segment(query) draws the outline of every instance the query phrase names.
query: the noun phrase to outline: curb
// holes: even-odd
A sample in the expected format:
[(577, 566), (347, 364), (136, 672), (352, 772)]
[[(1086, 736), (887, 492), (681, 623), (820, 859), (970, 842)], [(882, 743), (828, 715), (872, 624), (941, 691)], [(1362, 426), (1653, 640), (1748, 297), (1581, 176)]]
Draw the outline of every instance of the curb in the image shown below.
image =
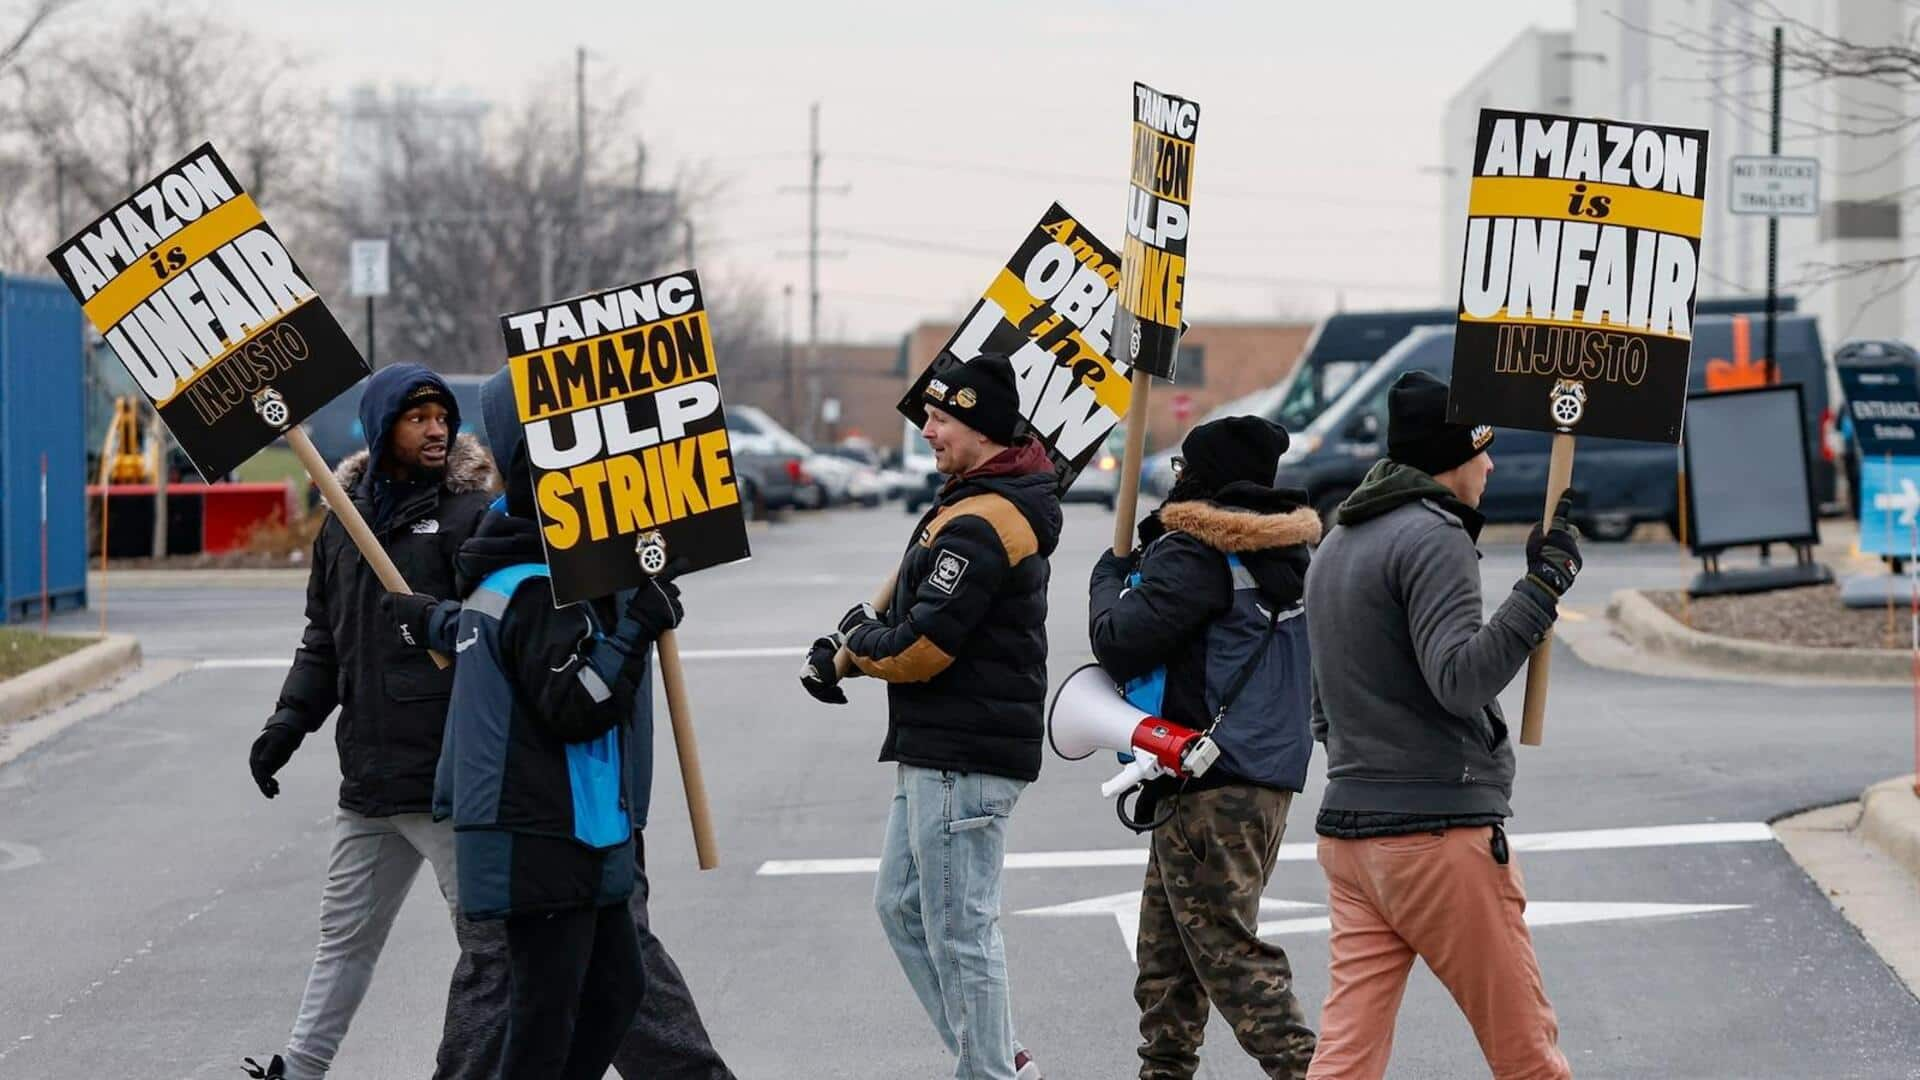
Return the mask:
[(1920, 798), (1915, 795), (1915, 776), (1910, 775), (1885, 781), (1868, 788), (1861, 798), (1861, 815), (1857, 830), (1862, 837), (1897, 863), (1910, 875), (1920, 879)]
[(0, 724), (19, 721), (59, 706), (139, 665), (142, 659), (138, 640), (130, 634), (110, 634), (75, 652), (0, 683)]
[(1620, 590), (1611, 596), (1607, 611), (1608, 620), (1627, 642), (1645, 652), (1678, 659), (1723, 672), (1762, 675), (1788, 675), (1830, 682), (1910, 682), (1913, 676), (1913, 654), (1906, 650), (1876, 650), (1820, 648), (1780, 645), (1708, 634), (1683, 625), (1637, 590)]

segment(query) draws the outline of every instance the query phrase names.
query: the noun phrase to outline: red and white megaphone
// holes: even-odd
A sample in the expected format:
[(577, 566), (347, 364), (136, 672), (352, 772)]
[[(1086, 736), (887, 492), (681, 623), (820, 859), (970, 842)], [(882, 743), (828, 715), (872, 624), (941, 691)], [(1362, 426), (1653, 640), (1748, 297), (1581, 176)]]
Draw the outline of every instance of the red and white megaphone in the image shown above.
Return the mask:
[(1168, 774), (1196, 778), (1204, 775), (1220, 755), (1219, 746), (1206, 734), (1146, 713), (1128, 702), (1118, 691), (1111, 677), (1096, 664), (1088, 664), (1073, 672), (1056, 691), (1048, 715), (1048, 736), (1055, 753), (1069, 760), (1079, 760), (1102, 749), (1133, 754), (1134, 760), (1100, 788), (1103, 797), (1112, 797), (1148, 779)]

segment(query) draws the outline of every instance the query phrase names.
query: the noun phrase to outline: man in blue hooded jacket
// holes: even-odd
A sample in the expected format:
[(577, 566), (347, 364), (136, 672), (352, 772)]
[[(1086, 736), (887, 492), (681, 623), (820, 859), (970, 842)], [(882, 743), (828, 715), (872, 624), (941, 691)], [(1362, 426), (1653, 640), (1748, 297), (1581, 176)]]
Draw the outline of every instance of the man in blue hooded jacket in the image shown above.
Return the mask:
[[(307, 625), (271, 718), (252, 746), (249, 763), (254, 781), (268, 799), (280, 792), (276, 774), (338, 706), (335, 737), (342, 774), (333, 843), (320, 915), (320, 941), (287, 1049), (251, 1071), (257, 1077), (315, 1080), (326, 1073), (368, 988), (385, 940), (423, 861), (429, 863), (450, 906), (456, 902), (453, 830), (430, 817), (433, 784), (453, 680), (451, 671), (437, 669), (425, 652), (395, 638), (384, 588), (339, 521), (329, 517), (315, 540), (306, 601)], [(444, 380), (419, 364), (395, 364), (372, 374), (361, 398), (360, 418), (369, 448), (341, 462), (336, 475), (412, 589), (438, 597), (454, 596), (454, 556), (478, 525), (492, 496), (494, 465), (473, 435), (461, 435), (458, 404)], [(455, 917), (463, 954), (452, 980), (435, 1079), (490, 1078), (500, 1044), (498, 1007), (487, 1009), (506, 980), (504, 949), (474, 940), (475, 926)]]

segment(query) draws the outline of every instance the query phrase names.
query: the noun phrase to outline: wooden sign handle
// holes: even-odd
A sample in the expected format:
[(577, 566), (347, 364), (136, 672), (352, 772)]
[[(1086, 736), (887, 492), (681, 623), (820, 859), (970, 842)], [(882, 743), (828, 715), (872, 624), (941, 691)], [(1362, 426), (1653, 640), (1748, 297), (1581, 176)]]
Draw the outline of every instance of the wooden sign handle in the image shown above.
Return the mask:
[[(303, 428), (296, 426), (286, 432), (285, 439), (362, 555), (373, 569), (381, 584), (391, 593), (411, 594), (411, 590), (389, 555), (380, 544), (346, 492), (340, 485)], [(446, 669), (452, 662), (439, 652), (430, 650), (429, 655), (438, 668)]]
[(1127, 434), (1115, 507), (1113, 549), (1114, 555), (1125, 556), (1132, 550), (1137, 510), (1141, 467), (1144, 451), (1152, 377), (1137, 366), (1130, 373), (1131, 395), (1126, 418)]
[[(1542, 745), (1545, 709), (1550, 673), (1552, 631), (1550, 627), (1546, 636), (1531, 654), (1528, 668), (1520, 740), (1523, 745), (1535, 746)], [(1554, 510), (1570, 484), (1575, 450), (1575, 440), (1572, 435), (1556, 434), (1553, 439), (1542, 528), (1551, 527)]]
[(660, 634), (656, 642), (659, 666), (668, 706), (669, 717), (685, 794), (699, 868), (704, 871), (716, 868), (720, 864), (693, 724), (675, 632), (668, 630)]
[[(870, 604), (878, 614), (885, 615), (889, 609), (898, 578), (897, 567), (876, 591)], [(847, 677), (855, 669), (848, 649), (842, 646), (835, 655), (834, 662), (837, 676), (841, 678)]]

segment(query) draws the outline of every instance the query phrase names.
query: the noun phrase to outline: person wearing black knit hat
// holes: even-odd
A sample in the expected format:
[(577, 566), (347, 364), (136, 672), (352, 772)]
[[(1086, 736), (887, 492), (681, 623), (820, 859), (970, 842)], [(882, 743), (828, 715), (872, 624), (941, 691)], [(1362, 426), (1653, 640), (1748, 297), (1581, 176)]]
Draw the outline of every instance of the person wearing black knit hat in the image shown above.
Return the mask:
[(983, 1080), (1038, 1080), (1038, 1068), (1014, 1035), (998, 910), (1010, 815), (1024, 788), (1039, 775), (1044, 734), (1048, 562), (1062, 529), (1057, 472), (1042, 443), (1024, 434), (1013, 365), (1003, 354), (986, 354), (940, 371), (922, 390), (923, 432), (947, 481), (911, 535), (885, 614), (858, 604), (808, 650), (801, 685), (817, 701), (845, 705), (834, 656), (844, 646), (858, 672), (888, 683), (889, 724), (879, 759), (897, 763), (895, 790), (875, 885), (876, 909), (893, 950), (942, 1041), (959, 1059), (956, 1075)]
[(1165, 502), (1139, 525), (1141, 548), (1122, 557), (1104, 551), (1091, 576), (1089, 633), (1094, 656), (1137, 708), (1195, 730), (1212, 730), (1221, 757), (1201, 778), (1150, 780), (1140, 791), (1130, 826), (1152, 832), (1137, 933), (1135, 998), (1139, 1009), (1141, 1077), (1194, 1077), (1210, 1007), (1218, 1010), (1267, 1077), (1304, 1077), (1315, 1046), (1284, 949), (1257, 936), (1260, 898), (1272, 874), (1292, 799), (1303, 788), (1311, 753), (1307, 635), (1301, 605), (1311, 546), (1320, 540), (1321, 523), (1303, 491), (1272, 487), (1277, 465), (1289, 442), (1286, 430), (1256, 415), (1213, 420), (1190, 431), (1181, 446), (1176, 482)]
[[(1340, 507), (1308, 577), (1305, 601), (1313, 651), (1313, 736), (1326, 746), (1328, 782), (1315, 826), (1330, 898), (1330, 985), (1310, 1077), (1380, 1077), (1387, 1067), (1396, 1015), (1413, 958), (1423, 958), (1466, 1014), (1494, 1076), (1570, 1077), (1526, 924), (1524, 887), (1504, 832), (1516, 763), (1497, 697), (1549, 631), (1582, 563), (1563, 500), (1547, 530), (1536, 524), (1527, 545), (1527, 572), (1485, 621), (1477, 540), (1483, 519), (1477, 509), (1492, 467), (1492, 431), (1447, 420), (1448, 385), (1426, 373), (1403, 374), (1389, 392), (1388, 454)], [(1406, 903), (1394, 898), (1443, 896), (1446, 904)]]

